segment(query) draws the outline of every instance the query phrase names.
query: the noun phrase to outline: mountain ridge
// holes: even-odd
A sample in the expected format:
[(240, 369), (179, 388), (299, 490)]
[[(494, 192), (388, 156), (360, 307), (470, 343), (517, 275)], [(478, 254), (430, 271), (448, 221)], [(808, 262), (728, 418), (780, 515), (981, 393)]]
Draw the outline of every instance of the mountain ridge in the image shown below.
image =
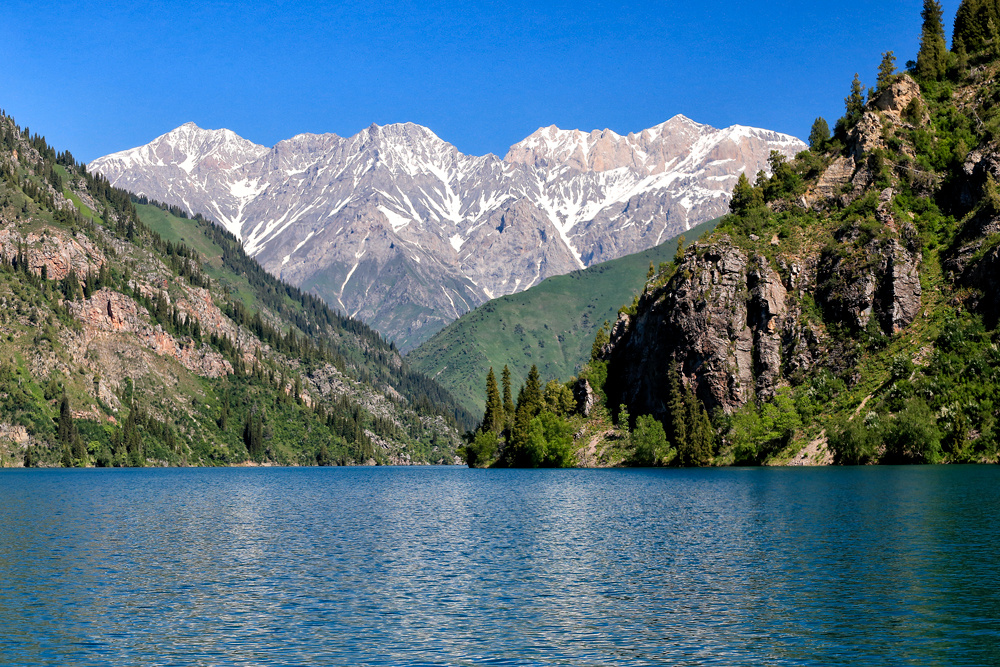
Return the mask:
[(407, 351), (449, 322), (488, 299), (522, 290), (545, 279), (650, 247), (702, 221), (722, 214), (738, 172), (765, 170), (771, 149), (790, 156), (806, 145), (789, 135), (739, 126), (718, 130), (677, 115), (656, 127), (622, 136), (608, 130), (590, 132), (542, 128), (511, 147), (506, 157), (465, 155), (425, 127), (411, 123), (369, 126), (347, 139), (334, 134), (300, 134), (266, 149), (225, 130), (202, 130), (188, 123), (140, 147), (98, 158), (89, 165), (112, 183), (157, 200), (170, 202), (218, 221), (271, 273), (316, 294), (341, 311), (366, 321)]

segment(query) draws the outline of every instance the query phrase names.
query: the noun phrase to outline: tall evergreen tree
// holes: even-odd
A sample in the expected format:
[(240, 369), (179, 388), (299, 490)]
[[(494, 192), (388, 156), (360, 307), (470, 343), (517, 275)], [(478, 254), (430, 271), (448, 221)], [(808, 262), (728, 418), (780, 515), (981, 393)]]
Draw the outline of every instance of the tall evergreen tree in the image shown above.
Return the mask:
[(826, 143), (830, 138), (830, 132), (828, 123), (824, 118), (818, 117), (813, 123), (809, 137), (809, 146), (813, 151), (821, 150)]
[(486, 381), (486, 391), (487, 397), (485, 410), (481, 428), (484, 431), (489, 431), (495, 434), (499, 434), (504, 429), (505, 417), (501, 397), (498, 389), (495, 375), (492, 367), (490, 367)]
[(677, 362), (673, 362), (668, 371), (668, 380), (670, 391), (668, 408), (670, 413), (672, 432), (672, 444), (676, 449), (680, 466), (701, 466), (710, 464), (715, 433), (706, 410), (691, 388), (684, 385)]
[(523, 400), (529, 411), (532, 418), (538, 415), (543, 406), (543, 397), (539, 373), (536, 365), (532, 365), (525, 383), (522, 396), (519, 396), (518, 404), (520, 405), (523, 395)]
[(610, 325), (608, 321), (605, 321), (601, 328), (597, 332), (592, 346), (591, 357), (591, 362), (596, 362), (600, 360), (603, 347), (610, 341), (608, 333)]
[(889, 87), (896, 80), (896, 59), (893, 51), (887, 51), (882, 54), (882, 59), (878, 71), (876, 85), (876, 91), (880, 93)]
[(511, 376), (509, 368), (505, 365), (502, 372), (502, 389), (503, 393), (502, 397), (504, 410), (506, 417), (506, 428), (508, 428), (514, 416), (515, 409), (515, 405), (512, 398), (511, 387)]
[(921, 16), (923, 20), (920, 47), (918, 52), (915, 72), (918, 78), (928, 81), (934, 81), (941, 80), (945, 75), (948, 64), (948, 53), (942, 19), (942, 9), (940, 3), (935, 0), (924, 0)]
[(69, 445), (72, 441), (73, 437), (73, 421), (68, 397), (64, 391), (60, 403), (60, 411), (57, 429), (57, 437), (59, 442), (65, 445)]
[(685, 389), (685, 407), (687, 427), (687, 440), (685, 448), (677, 450), (681, 464), (687, 466), (702, 466), (710, 464), (714, 439), (714, 430), (706, 410), (690, 388)]
[(865, 103), (864, 90), (860, 80), (859, 75), (855, 72), (851, 87), (851, 91), (849, 95), (845, 100), (845, 105), (846, 117), (848, 126), (852, 126), (860, 119), (863, 112)]
[(504, 463), (509, 466), (520, 466), (529, 465), (529, 442), (532, 419), (542, 412), (543, 398), (537, 366), (533, 365), (530, 370), (526, 381), (519, 391), (511, 432), (510, 440), (503, 453)]
[(687, 430), (686, 407), (684, 399), (684, 388), (677, 362), (672, 360), (668, 370), (668, 381), (669, 399), (668, 408), (670, 415), (671, 437), (672, 443), (679, 451), (687, 445), (688, 434)]
[(956, 54), (979, 55), (990, 45), (994, 37), (991, 31), (991, 21), (995, 27), (1000, 21), (1000, 0), (963, 0), (958, 9), (954, 20), (953, 43), (953, 50)]
[(762, 190), (757, 187), (751, 186), (748, 178), (745, 173), (741, 173), (733, 190), (729, 207), (731, 213), (741, 215), (750, 210), (764, 205), (764, 198)]

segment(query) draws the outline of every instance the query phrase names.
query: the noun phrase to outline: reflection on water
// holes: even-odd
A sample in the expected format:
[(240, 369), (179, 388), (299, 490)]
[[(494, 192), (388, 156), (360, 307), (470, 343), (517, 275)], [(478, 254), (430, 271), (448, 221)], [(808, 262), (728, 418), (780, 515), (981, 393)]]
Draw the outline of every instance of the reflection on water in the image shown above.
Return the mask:
[(991, 466), (926, 468), (531, 471), (484, 471), (448, 468), (3, 471), (0, 484), (0, 664), (144, 665), (515, 664), (1000, 664), (1000, 515), (1000, 469)]

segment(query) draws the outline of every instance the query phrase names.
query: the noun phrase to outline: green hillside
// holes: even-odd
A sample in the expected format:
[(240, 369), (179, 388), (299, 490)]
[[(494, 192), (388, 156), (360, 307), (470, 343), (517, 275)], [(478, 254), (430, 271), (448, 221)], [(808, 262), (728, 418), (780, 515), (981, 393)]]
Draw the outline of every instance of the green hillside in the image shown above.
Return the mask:
[[(494, 299), (458, 319), (407, 355), (406, 359), (417, 370), (434, 378), (449, 391), (462, 406), (476, 414), (481, 414), (484, 407), (483, 381), (491, 365), (498, 371), (505, 365), (509, 366), (515, 388), (524, 381), (532, 364), (536, 365), (543, 377), (569, 379), (589, 358), (595, 333), (605, 321), (614, 321), (622, 304), (630, 301), (643, 285), (650, 263), (655, 266), (673, 259), (677, 248), (677, 239), (672, 239), (656, 247), (565, 275), (550, 278), (523, 292)], [(687, 242), (693, 241), (715, 228), (718, 219), (694, 227), (686, 233)]]
[(86, 170), (67, 152), (59, 153), (0, 111), (0, 466), (95, 466), (275, 464), (452, 463), (458, 434), (474, 420), (436, 383), (410, 368), (393, 345), (363, 323), (335, 314), (319, 298), (268, 275), (227, 231), (202, 218), (189, 219), (177, 209), (136, 198)]

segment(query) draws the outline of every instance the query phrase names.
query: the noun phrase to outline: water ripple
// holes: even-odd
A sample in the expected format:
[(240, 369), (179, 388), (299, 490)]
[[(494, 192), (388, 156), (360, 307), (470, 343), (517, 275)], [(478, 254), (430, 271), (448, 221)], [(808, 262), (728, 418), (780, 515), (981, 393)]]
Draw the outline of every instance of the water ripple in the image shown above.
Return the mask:
[(984, 467), (793, 470), (478, 471), (453, 468), (8, 471), (0, 472), (0, 663), (30, 665), (601, 665), (613, 664), (962, 665), (1000, 664), (1000, 596), (995, 566), (1000, 560), (1000, 469)]

